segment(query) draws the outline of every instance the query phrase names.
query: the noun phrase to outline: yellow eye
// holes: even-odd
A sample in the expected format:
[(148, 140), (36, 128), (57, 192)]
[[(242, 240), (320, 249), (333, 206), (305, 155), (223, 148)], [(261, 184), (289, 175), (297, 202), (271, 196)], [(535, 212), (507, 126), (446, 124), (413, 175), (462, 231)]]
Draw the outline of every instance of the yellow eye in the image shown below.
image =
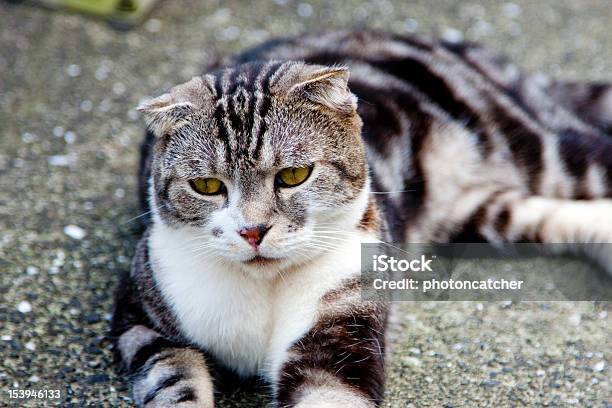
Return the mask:
[(221, 193), (224, 189), (224, 185), (219, 179), (213, 178), (197, 178), (190, 181), (192, 188), (197, 192), (201, 194), (208, 195), (213, 195)]
[(278, 186), (283, 187), (293, 187), (298, 185), (304, 182), (309, 176), (312, 170), (312, 166), (307, 167), (291, 168), (284, 169), (279, 172), (276, 177), (276, 181)]

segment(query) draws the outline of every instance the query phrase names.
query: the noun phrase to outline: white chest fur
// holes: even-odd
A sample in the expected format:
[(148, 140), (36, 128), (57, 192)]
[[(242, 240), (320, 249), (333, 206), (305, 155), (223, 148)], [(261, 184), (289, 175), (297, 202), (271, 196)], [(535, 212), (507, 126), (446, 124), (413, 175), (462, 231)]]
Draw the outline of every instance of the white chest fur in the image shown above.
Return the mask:
[(276, 374), (288, 347), (313, 326), (320, 298), (331, 289), (337, 287), (342, 280), (360, 274), (360, 242), (372, 242), (372, 238), (363, 234), (358, 234), (333, 253), (326, 254), (308, 266), (291, 272), (278, 279), (268, 280), (252, 277), (239, 270), (227, 266), (214, 260), (195, 257), (187, 248), (186, 242), (193, 239), (190, 233), (157, 224), (153, 228), (150, 238), (149, 248), (155, 277), (165, 299), (172, 307), (178, 319), (181, 330), (189, 340), (210, 352), (223, 363), (243, 375), (262, 374), (272, 379)]

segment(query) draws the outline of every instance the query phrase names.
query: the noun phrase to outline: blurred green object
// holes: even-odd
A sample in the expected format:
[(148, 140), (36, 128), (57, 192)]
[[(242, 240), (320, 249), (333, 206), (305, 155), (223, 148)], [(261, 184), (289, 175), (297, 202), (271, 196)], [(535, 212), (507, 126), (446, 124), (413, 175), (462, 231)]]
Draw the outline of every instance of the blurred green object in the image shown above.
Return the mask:
[(36, 0), (38, 3), (55, 8), (63, 8), (75, 11), (99, 16), (105, 18), (116, 28), (125, 29), (132, 27), (142, 21), (146, 15), (152, 8), (156, 0)]

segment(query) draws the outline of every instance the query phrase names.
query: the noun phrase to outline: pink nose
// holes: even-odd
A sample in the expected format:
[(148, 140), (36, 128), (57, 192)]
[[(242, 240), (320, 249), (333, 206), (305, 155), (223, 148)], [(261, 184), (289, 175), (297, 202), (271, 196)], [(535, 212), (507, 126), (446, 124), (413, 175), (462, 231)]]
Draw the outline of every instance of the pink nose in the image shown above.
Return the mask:
[(257, 225), (245, 227), (241, 228), (238, 232), (240, 236), (246, 240), (253, 248), (253, 249), (257, 249), (266, 234), (270, 228), (262, 224)]

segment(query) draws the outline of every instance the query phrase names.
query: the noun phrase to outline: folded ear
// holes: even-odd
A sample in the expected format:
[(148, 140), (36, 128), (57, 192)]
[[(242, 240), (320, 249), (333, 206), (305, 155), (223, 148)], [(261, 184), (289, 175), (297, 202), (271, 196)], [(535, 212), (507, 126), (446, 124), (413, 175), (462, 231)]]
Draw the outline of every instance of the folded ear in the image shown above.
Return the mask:
[(350, 114), (355, 112), (357, 107), (357, 99), (355, 95), (351, 93), (348, 87), (349, 72), (347, 68), (341, 67), (328, 67), (313, 65), (304, 65), (294, 80), (296, 82), (289, 88), (289, 93), (298, 93), (310, 101), (316, 104), (322, 105), (343, 114)]
[(151, 100), (143, 103), (137, 108), (143, 115), (149, 129), (158, 137), (168, 134), (174, 128), (178, 127), (190, 114), (194, 113), (197, 109), (202, 107), (210, 93), (201, 77), (195, 77), (191, 80), (183, 84), (173, 87), (169, 92)]

